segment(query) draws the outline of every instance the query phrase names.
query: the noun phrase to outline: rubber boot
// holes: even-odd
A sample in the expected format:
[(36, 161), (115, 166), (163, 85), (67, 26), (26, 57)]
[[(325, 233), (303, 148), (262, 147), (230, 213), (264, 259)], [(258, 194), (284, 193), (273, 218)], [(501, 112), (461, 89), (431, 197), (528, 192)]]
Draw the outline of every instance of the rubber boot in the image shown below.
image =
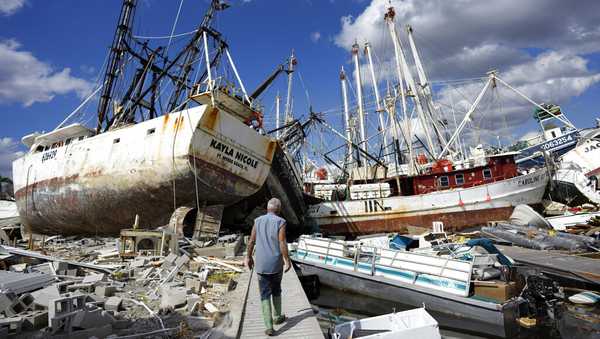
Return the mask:
[(261, 303), (262, 314), (266, 329), (265, 332), (266, 335), (270, 336), (274, 334), (273, 325), (272, 313), (270, 300), (266, 299), (268, 300), (262, 300)]
[(274, 324), (279, 324), (283, 323), (286, 319), (286, 317), (282, 312), (282, 301), (281, 296), (273, 296), (272, 298), (273, 300), (274, 312), (273, 321), (274, 319)]

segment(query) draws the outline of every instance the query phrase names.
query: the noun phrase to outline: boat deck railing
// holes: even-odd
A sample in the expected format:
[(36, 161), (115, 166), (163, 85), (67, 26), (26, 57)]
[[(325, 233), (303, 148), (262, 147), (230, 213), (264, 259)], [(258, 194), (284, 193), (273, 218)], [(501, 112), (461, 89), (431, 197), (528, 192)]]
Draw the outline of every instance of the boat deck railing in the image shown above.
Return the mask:
[(466, 292), (460, 294), (468, 295), (474, 260), (461, 260), (448, 257), (439, 257), (432, 255), (415, 253), (360, 244), (350, 244), (332, 239), (320, 238), (301, 237), (298, 242), (298, 250), (297, 259), (305, 259), (310, 255), (316, 255), (326, 264), (335, 264), (337, 258), (346, 261), (352, 260), (351, 269), (355, 272), (365, 273), (374, 276), (379, 272), (405, 270), (414, 273), (411, 283), (415, 283), (421, 274), (442, 279), (446, 279), (462, 283)]

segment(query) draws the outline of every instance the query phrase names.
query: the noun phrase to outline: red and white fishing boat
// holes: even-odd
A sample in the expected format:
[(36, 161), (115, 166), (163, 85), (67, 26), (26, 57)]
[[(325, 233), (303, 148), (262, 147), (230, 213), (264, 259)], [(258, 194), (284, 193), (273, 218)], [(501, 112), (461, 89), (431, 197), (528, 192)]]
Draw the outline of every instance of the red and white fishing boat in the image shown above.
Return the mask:
[[(360, 234), (403, 231), (408, 226), (431, 227), (433, 221), (441, 221), (450, 229), (456, 230), (484, 224), (489, 221), (507, 219), (518, 204), (540, 204), (550, 178), (545, 167), (519, 172), (515, 163), (515, 153), (486, 152), (481, 146), (471, 149), (471, 155), (466, 155), (459, 138), (486, 92), (502, 84), (516, 91), (499, 77), (496, 71), (490, 72), (483, 88), (451, 135), (441, 111), (433, 100), (432, 89), (425, 73), (414, 41), (412, 27), (407, 27), (407, 38), (414, 65), (409, 65), (406, 51), (396, 30), (394, 9), (390, 7), (384, 17), (394, 48), (397, 82), (393, 87), (388, 84), (388, 92), (384, 100), (380, 98), (369, 43), (365, 44), (366, 66), (370, 74), (376, 106), (375, 113), (379, 118), (380, 150), (389, 149), (385, 130), (392, 132), (394, 150), (378, 158), (367, 152), (369, 138), (362, 92), (361, 65), (359, 59), (359, 47), (356, 42), (352, 48), (357, 104), (355, 117), (348, 104), (347, 81), (344, 71), (340, 74), (346, 135), (335, 133), (345, 139), (347, 144), (344, 166), (335, 165), (345, 172), (343, 179), (333, 183), (306, 182), (305, 187), (311, 194), (330, 195), (333, 200), (311, 205), (307, 217), (325, 234)], [(400, 102), (402, 117), (396, 114), (396, 101)], [(415, 143), (426, 151), (413, 151)], [(413, 68), (417, 72), (418, 78), (412, 76)], [(414, 126), (418, 118), (420, 131)]]
[(546, 169), (542, 169), (525, 174), (518, 174), (513, 153), (487, 156), (485, 164), (459, 168), (448, 162), (440, 166), (433, 167), (429, 173), (416, 176), (402, 176), (378, 183), (383, 192), (389, 191), (389, 195), (379, 196), (379, 189), (372, 190), (372, 198), (362, 198), (340, 201), (327, 201), (309, 207), (308, 216), (319, 228), (321, 232), (328, 234), (362, 234), (405, 231), (407, 226), (416, 226), (431, 227), (433, 221), (442, 221), (447, 229), (458, 230), (473, 226), (480, 226), (491, 220), (506, 220), (510, 215), (514, 207), (520, 204), (540, 204), (547, 186), (549, 177)]

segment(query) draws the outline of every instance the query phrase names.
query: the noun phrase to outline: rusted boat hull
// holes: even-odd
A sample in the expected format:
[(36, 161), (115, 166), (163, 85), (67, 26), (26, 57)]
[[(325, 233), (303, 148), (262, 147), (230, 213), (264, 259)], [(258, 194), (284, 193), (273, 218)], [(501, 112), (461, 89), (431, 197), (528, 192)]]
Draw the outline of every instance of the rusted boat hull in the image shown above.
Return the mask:
[(441, 213), (426, 214), (411, 216), (393, 215), (380, 220), (349, 221), (335, 224), (329, 224), (320, 226), (320, 231), (325, 234), (330, 235), (360, 235), (380, 233), (403, 232), (407, 232), (409, 226), (414, 226), (431, 227), (433, 221), (442, 221), (448, 230), (452, 230), (456, 231), (470, 227), (485, 225), (488, 221), (495, 220), (506, 220), (512, 212), (513, 207), (502, 207), (496, 208), (472, 211)]
[(71, 235), (78, 234), (116, 235), (120, 229), (131, 227), (137, 213), (143, 227), (155, 227), (167, 224), (171, 214), (178, 206), (194, 206), (198, 204), (232, 204), (257, 192), (263, 185), (269, 173), (276, 142), (257, 133), (240, 121), (224, 112), (208, 106), (200, 106), (182, 112), (170, 114), (134, 125), (100, 134), (66, 146), (57, 147), (53, 159), (43, 158), (46, 152), (30, 153), (12, 163), (17, 205), (24, 225), (34, 233)]
[(432, 221), (442, 221), (446, 229), (458, 231), (469, 227), (483, 225), (490, 220), (506, 220), (510, 215), (514, 207), (520, 204), (540, 204), (549, 179), (546, 169), (533, 173), (467, 189), (455, 189), (412, 196), (397, 196), (384, 198), (328, 202), (310, 206), (308, 212), (308, 218), (320, 232), (331, 235), (337, 234), (358, 235), (385, 232), (404, 232), (408, 226), (432, 227)]

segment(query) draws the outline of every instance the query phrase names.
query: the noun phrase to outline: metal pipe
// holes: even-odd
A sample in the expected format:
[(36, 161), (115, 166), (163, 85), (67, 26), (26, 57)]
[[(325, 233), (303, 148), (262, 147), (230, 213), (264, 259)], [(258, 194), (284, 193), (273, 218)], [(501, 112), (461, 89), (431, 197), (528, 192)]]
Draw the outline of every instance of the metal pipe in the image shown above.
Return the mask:
[(206, 31), (203, 31), (203, 36), (204, 50), (205, 58), (207, 69), (208, 85), (208, 89), (211, 90), (213, 89), (212, 76), (211, 67), (208, 50), (208, 40)]
[(225, 48), (225, 51), (234, 73), (239, 84), (244, 95), (244, 98), (249, 102), (247, 103), (251, 104), (250, 98), (248, 96), (246, 90), (242, 81), (239, 75), (236, 67), (231, 56), (228, 48)]

